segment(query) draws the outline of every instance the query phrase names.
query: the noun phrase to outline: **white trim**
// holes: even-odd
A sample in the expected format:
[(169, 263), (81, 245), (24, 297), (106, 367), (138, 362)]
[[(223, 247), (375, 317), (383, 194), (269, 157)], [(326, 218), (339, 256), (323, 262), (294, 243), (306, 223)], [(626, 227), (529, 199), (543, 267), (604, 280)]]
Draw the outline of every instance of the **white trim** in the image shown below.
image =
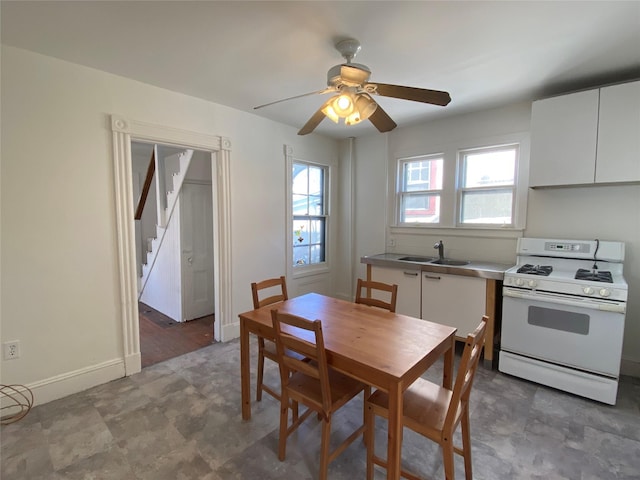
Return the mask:
[(216, 340), (226, 341), (233, 337), (227, 337), (225, 325), (232, 324), (233, 319), (229, 316), (232, 304), (231, 293), (230, 191), (230, 155), (231, 143), (228, 138), (198, 133), (129, 119), (116, 115), (111, 115), (111, 126), (113, 137), (113, 151), (120, 290), (121, 298), (120, 307), (123, 329), (123, 356), (124, 374), (128, 376), (141, 371), (137, 286), (137, 275), (135, 259), (135, 238), (131, 169), (131, 140), (136, 140), (176, 146), (211, 152), (212, 167), (212, 185), (214, 189), (214, 217), (213, 221), (214, 251), (214, 294), (216, 299), (214, 336)]
[[(55, 376), (26, 385), (33, 392), (34, 400), (34, 405), (41, 405), (57, 399), (65, 397), (71, 394), (77, 393), (122, 377), (125, 375), (125, 366), (122, 359), (114, 359), (105, 362)], [(7, 401), (5, 397), (0, 397), (0, 401), (4, 407)], [(16, 386), (17, 390), (21, 390), (20, 386)]]

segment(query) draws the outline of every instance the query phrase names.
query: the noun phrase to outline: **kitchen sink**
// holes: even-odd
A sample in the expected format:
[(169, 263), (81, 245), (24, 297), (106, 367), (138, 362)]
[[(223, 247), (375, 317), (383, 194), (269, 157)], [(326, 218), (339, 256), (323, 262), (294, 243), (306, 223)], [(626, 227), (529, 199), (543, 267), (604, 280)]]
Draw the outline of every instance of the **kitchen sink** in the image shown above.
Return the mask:
[(428, 263), (434, 261), (433, 257), (413, 256), (406, 256), (398, 259), (398, 260), (403, 261), (417, 262)]
[(471, 262), (469, 261), (460, 260), (446, 259), (441, 259), (443, 260), (437, 259), (439, 260), (434, 260), (429, 263), (438, 265), (457, 266), (462, 266), (467, 265)]

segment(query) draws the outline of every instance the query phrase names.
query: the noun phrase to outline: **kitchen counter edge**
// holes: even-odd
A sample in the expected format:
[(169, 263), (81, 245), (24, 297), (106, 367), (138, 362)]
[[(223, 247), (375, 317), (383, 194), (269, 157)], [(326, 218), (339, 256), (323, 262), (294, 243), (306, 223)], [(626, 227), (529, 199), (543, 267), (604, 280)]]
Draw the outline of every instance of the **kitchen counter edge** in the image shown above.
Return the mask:
[(502, 281), (506, 270), (512, 267), (511, 265), (490, 262), (476, 261), (471, 261), (469, 264), (461, 266), (453, 266), (439, 265), (423, 262), (414, 262), (398, 260), (403, 257), (410, 256), (412, 254), (386, 253), (366, 256), (361, 257), (361, 263), (382, 267), (421, 271), (475, 277)]

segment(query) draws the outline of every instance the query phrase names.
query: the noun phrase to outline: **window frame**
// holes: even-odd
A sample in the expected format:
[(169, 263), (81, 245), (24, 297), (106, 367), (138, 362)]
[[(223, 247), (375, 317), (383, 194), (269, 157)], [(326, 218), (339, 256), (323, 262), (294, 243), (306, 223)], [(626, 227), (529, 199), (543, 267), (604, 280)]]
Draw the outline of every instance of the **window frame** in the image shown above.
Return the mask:
[[(435, 142), (430, 137), (408, 146), (397, 140), (391, 147), (388, 166), (388, 188), (393, 194), (388, 196), (388, 211), (392, 212), (387, 224), (389, 245), (395, 244), (395, 236), (430, 234), (475, 237), (479, 235), (489, 238), (519, 238), (526, 227), (528, 197), (529, 191), (530, 133), (527, 131), (517, 131), (509, 133), (483, 136), (471, 139), (462, 138)], [(477, 226), (470, 224), (457, 224), (457, 154), (459, 150), (466, 150), (503, 145), (514, 144), (519, 145), (519, 158), (516, 166), (514, 223), (511, 227), (494, 224)], [(401, 172), (398, 167), (400, 159), (429, 156), (443, 151), (444, 162), (443, 167), (443, 190), (441, 202), (441, 215), (439, 224), (415, 223), (400, 223), (400, 206), (398, 192)]]
[[(329, 267), (329, 241), (330, 237), (329, 233), (330, 217), (330, 185), (331, 167), (328, 165), (296, 158), (291, 158), (287, 166), (288, 170), (287, 181), (287, 202), (289, 206), (287, 218), (287, 231), (288, 247), (287, 259), (288, 269), (291, 269), (294, 277), (309, 274), (313, 274), (328, 271)], [(316, 214), (296, 215), (293, 211), (293, 170), (295, 165), (304, 165), (308, 168), (309, 167), (317, 168), (323, 171), (322, 190), (322, 214)], [(296, 218), (303, 220), (322, 220), (323, 224), (323, 238), (322, 247), (324, 251), (324, 260), (317, 263), (298, 264), (294, 263), (294, 223)]]
[[(518, 169), (520, 161), (521, 144), (518, 142), (512, 142), (503, 144), (461, 149), (457, 151), (456, 174), (456, 206), (455, 211), (456, 227), (471, 228), (502, 228), (511, 229), (516, 228), (517, 214), (518, 178)], [(481, 187), (464, 187), (467, 172), (466, 169), (466, 161), (468, 154), (483, 152), (497, 152), (515, 149), (515, 156), (513, 176), (513, 181), (511, 184)], [(507, 191), (511, 192), (511, 218), (509, 223), (485, 223), (475, 222), (473, 223), (463, 222), (463, 209), (464, 205), (463, 198), (465, 193), (474, 192), (505, 192)]]
[[(442, 165), (442, 175), (444, 175), (445, 162), (443, 153), (434, 153), (430, 154), (420, 155), (415, 156), (398, 158), (397, 163), (396, 211), (399, 226), (407, 226), (411, 227), (418, 226), (439, 226), (442, 216), (442, 199), (444, 188), (444, 180), (441, 188), (431, 188), (423, 190), (419, 190), (409, 191), (407, 187), (412, 182), (406, 181), (404, 173), (405, 165), (418, 162), (430, 162), (440, 160)], [(437, 195), (438, 198), (439, 208), (437, 213), (438, 217), (438, 222), (405, 222), (403, 212), (406, 199), (421, 195)], [(432, 174), (429, 168), (429, 181), (431, 181)]]

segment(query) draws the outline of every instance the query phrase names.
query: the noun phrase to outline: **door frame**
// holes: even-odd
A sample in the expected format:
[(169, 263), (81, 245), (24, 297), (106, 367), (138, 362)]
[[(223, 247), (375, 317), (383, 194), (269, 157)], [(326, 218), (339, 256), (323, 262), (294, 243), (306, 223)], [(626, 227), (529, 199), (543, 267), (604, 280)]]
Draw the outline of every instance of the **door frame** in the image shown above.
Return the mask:
[(115, 114), (110, 116), (113, 141), (113, 153), (120, 296), (124, 366), (126, 376), (141, 372), (141, 366), (136, 263), (134, 207), (131, 160), (131, 141), (145, 141), (210, 152), (212, 161), (214, 268), (214, 290), (215, 306), (214, 339), (223, 342), (232, 338), (232, 319), (228, 316), (232, 306), (231, 291), (230, 165), (231, 141), (226, 138), (137, 121)]

